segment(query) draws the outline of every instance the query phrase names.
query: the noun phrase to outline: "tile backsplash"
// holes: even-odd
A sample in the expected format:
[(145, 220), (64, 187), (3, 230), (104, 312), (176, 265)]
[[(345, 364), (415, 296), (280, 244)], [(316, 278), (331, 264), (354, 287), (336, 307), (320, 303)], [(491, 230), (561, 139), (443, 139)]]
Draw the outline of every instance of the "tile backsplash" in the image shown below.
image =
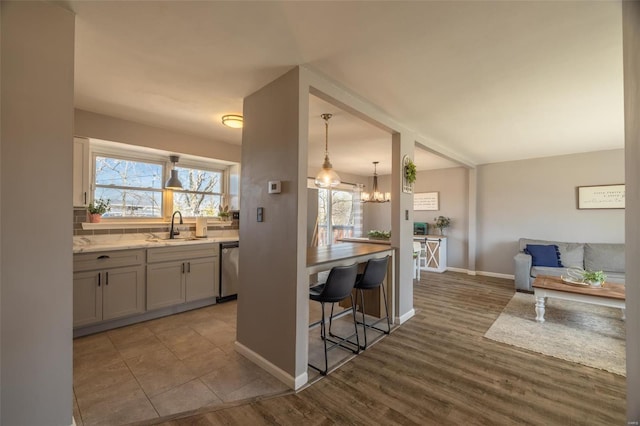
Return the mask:
[[(119, 228), (107, 229), (85, 230), (81, 227), (83, 222), (88, 222), (88, 211), (84, 208), (74, 208), (73, 215), (73, 236), (80, 236), (101, 235), (112, 234), (125, 234), (140, 233), (163, 232), (169, 232), (170, 225), (164, 223), (153, 226), (146, 224), (141, 224), (141, 228)], [(239, 229), (239, 222), (235, 220), (229, 225), (221, 225), (209, 224), (207, 228), (210, 230), (218, 230)], [(179, 226), (184, 227), (188, 227), (189, 230), (195, 232), (195, 223), (188, 223)]]

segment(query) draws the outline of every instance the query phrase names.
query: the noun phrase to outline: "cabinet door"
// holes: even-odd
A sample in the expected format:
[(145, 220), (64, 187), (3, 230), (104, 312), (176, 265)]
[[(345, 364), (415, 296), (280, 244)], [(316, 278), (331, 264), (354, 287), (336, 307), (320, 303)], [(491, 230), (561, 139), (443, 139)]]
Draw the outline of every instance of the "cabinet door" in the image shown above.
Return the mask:
[(73, 207), (86, 207), (89, 202), (89, 183), (90, 175), (89, 170), (90, 166), (89, 145), (89, 140), (84, 138), (74, 138), (73, 153)]
[(74, 327), (92, 324), (102, 320), (102, 291), (101, 274), (95, 270), (88, 272), (79, 272), (73, 274), (73, 325)]
[(186, 283), (186, 301), (188, 302), (209, 297), (215, 297), (218, 279), (217, 270), (217, 257), (209, 257), (207, 258), (196, 259), (186, 261), (187, 266)]
[(134, 314), (145, 312), (145, 275), (145, 271), (143, 266), (136, 266), (123, 268), (107, 269), (102, 273), (103, 309), (103, 320), (112, 319)]
[(186, 271), (186, 262), (167, 262), (165, 263), (151, 264), (147, 266), (147, 283), (146, 294), (147, 310), (150, 310), (183, 303), (185, 300), (185, 293), (184, 274)]

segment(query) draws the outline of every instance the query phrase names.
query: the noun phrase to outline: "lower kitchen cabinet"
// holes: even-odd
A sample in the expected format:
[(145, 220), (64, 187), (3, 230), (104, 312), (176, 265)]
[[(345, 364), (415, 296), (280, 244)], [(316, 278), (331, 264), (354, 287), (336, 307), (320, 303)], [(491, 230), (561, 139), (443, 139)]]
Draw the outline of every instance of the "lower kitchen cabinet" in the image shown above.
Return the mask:
[(118, 318), (145, 312), (145, 274), (144, 265), (109, 269), (99, 271), (74, 272), (73, 284), (73, 326), (77, 327), (91, 324), (106, 320)]
[(218, 257), (210, 257), (208, 258), (196, 259), (188, 261), (187, 265), (186, 288), (186, 293), (185, 298), (187, 302), (216, 296), (218, 277), (215, 273), (218, 269)]
[(180, 247), (148, 249), (147, 278), (147, 311), (216, 296), (219, 269), (218, 260), (219, 245), (210, 244), (191, 247)]
[(93, 324), (103, 321), (139, 314), (145, 312), (145, 286), (146, 282), (144, 262), (145, 250), (119, 250), (113, 251), (74, 254), (73, 292), (73, 327), (79, 327)]

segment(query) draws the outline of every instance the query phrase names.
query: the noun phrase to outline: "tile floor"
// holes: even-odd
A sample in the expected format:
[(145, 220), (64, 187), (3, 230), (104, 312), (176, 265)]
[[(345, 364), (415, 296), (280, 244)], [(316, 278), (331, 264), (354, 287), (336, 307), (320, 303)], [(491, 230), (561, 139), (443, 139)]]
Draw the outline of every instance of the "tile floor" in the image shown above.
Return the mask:
[[(232, 301), (75, 339), (74, 344), (74, 417), (77, 425), (119, 425), (148, 420), (201, 408), (208, 408), (259, 397), (291, 392), (284, 384), (236, 352), (234, 346), (236, 335), (236, 302)], [(320, 331), (318, 327), (309, 330), (309, 360), (321, 367), (324, 361)], [(337, 348), (329, 352), (330, 368), (356, 356), (350, 352)], [(334, 322), (334, 332), (347, 335), (353, 331), (352, 317), (346, 316)], [(319, 303), (311, 302), (310, 307), (310, 323), (320, 318)], [(309, 368), (309, 382), (319, 379), (320, 374)], [(362, 340), (362, 328), (358, 332)], [(375, 338), (375, 332), (367, 335)]]

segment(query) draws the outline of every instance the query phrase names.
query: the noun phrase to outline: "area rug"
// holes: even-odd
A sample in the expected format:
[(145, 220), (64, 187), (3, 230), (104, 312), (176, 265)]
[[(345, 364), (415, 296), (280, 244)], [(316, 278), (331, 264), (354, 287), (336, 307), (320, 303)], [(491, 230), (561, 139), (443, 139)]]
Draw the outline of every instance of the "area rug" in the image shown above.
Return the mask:
[(625, 322), (622, 318), (620, 309), (611, 308), (576, 302), (547, 298), (544, 323), (537, 323), (534, 304), (535, 298), (533, 294), (516, 293), (484, 336), (489, 339), (569, 361), (608, 371), (621, 375), (626, 376)]

